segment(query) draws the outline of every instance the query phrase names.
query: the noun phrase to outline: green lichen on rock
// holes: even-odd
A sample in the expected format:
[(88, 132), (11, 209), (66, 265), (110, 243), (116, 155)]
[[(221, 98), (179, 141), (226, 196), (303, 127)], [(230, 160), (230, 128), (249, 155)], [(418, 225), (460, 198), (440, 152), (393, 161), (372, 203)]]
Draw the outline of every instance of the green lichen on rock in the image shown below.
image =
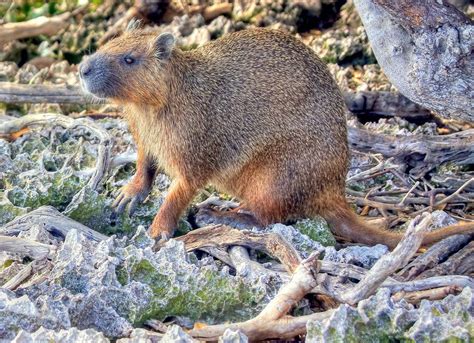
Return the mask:
[(170, 316), (184, 316), (193, 320), (222, 321), (223, 317), (227, 320), (237, 320), (248, 319), (262, 308), (262, 302), (267, 296), (264, 284), (249, 285), (243, 278), (231, 275), (218, 269), (214, 264), (203, 265), (198, 262), (192, 262), (188, 260), (182, 243), (173, 240), (168, 242), (166, 247), (158, 252), (156, 258), (140, 257), (134, 246), (128, 246), (125, 250), (125, 261), (116, 272), (121, 284), (127, 284), (133, 282), (138, 282), (149, 286), (153, 292), (153, 296), (147, 307), (139, 313), (135, 313), (128, 319), (137, 326), (150, 318), (164, 319)]
[(73, 206), (69, 206), (65, 212), (69, 217), (89, 227), (93, 227), (97, 231), (109, 235), (115, 234), (132, 236), (135, 232), (137, 227), (140, 225), (147, 227), (151, 224), (163, 200), (162, 195), (158, 192), (152, 192), (146, 203), (139, 205), (132, 217), (126, 212), (117, 216), (112, 207), (113, 199), (113, 195), (105, 191), (100, 192), (93, 190), (88, 190), (80, 194), (80, 199)]
[(391, 300), (390, 292), (386, 289), (381, 289), (373, 296), (359, 303), (356, 309), (344, 304), (338, 307), (329, 319), (321, 321), (310, 321), (307, 325), (307, 342), (438, 342), (470, 342), (474, 333), (474, 322), (472, 316), (472, 290), (468, 286), (457, 296), (451, 295), (440, 301), (431, 301), (423, 300), (418, 309), (403, 301), (396, 303)]
[(3, 193), (0, 190), (0, 225), (8, 222), (12, 220), (16, 217), (24, 214), (27, 212), (26, 209), (24, 209), (17, 207), (11, 203), (8, 199), (9, 198), (4, 197)]
[(298, 221), (294, 226), (296, 228), (302, 233), (306, 235), (314, 241), (321, 243), (324, 246), (333, 246), (336, 244), (336, 240), (332, 234), (326, 221), (321, 217), (316, 217), (312, 219), (306, 219)]

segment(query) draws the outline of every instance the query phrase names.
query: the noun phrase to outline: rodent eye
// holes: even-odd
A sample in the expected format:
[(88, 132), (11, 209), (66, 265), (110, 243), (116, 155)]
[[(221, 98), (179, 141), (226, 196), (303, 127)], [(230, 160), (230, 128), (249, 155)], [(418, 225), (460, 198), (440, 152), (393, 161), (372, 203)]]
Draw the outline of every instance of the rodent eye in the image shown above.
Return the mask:
[(135, 61), (132, 57), (127, 56), (127, 57), (124, 58), (124, 61), (129, 65), (133, 64)]

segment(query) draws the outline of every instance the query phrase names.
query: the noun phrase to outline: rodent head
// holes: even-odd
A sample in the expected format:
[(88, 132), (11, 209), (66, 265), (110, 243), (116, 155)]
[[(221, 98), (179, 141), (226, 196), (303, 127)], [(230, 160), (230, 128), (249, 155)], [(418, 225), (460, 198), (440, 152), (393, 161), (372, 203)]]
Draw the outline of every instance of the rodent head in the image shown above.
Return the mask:
[(162, 102), (164, 89), (166, 85), (166, 67), (170, 59), (175, 40), (172, 34), (162, 32), (159, 36), (134, 28), (127, 31), (121, 36), (110, 41), (99, 49), (96, 53), (86, 58), (80, 65), (79, 70), (81, 85), (85, 92), (101, 99), (107, 98), (120, 103), (132, 102), (153, 104)]

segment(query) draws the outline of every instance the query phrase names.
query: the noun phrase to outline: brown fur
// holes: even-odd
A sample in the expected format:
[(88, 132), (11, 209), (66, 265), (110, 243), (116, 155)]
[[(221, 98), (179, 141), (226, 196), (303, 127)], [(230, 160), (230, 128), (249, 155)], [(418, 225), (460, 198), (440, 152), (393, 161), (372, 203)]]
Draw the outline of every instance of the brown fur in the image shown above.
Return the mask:
[[(262, 225), (320, 215), (328, 220), (334, 232), (354, 241), (370, 244), (381, 243), (394, 247), (400, 239), (400, 234), (375, 229), (361, 223), (346, 203), (344, 193), (349, 157), (344, 101), (340, 91), (323, 62), (305, 45), (289, 35), (275, 30), (251, 29), (228, 35), (190, 52), (173, 49), (169, 58), (162, 60), (155, 57), (156, 35), (133, 31), (108, 43), (97, 52), (111, 60), (109, 68), (113, 68), (113, 100), (125, 106), (125, 116), (132, 127), (138, 147), (137, 174), (123, 192), (124, 198), (133, 199), (139, 194), (146, 194), (154, 174), (154, 162), (159, 163), (174, 180), (166, 200), (160, 209), (151, 227), (152, 236), (171, 235), (181, 214), (199, 189), (210, 183), (242, 200), (244, 207), (252, 211)], [(140, 58), (140, 65), (130, 68), (114, 62), (115, 57), (131, 52)], [(426, 237), (427, 243), (453, 233), (447, 230)]]

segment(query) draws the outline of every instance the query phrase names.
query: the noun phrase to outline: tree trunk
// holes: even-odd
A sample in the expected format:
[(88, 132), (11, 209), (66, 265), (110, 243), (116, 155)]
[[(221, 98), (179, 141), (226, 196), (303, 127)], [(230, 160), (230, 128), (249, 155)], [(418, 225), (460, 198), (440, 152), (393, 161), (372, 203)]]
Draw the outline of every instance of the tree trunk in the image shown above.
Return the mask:
[(474, 60), (472, 52), (474, 48), (474, 26), (471, 20), (453, 6), (441, 0), (353, 0), (361, 17), (375, 55), (387, 76), (400, 92), (413, 101), (447, 118), (474, 121)]

